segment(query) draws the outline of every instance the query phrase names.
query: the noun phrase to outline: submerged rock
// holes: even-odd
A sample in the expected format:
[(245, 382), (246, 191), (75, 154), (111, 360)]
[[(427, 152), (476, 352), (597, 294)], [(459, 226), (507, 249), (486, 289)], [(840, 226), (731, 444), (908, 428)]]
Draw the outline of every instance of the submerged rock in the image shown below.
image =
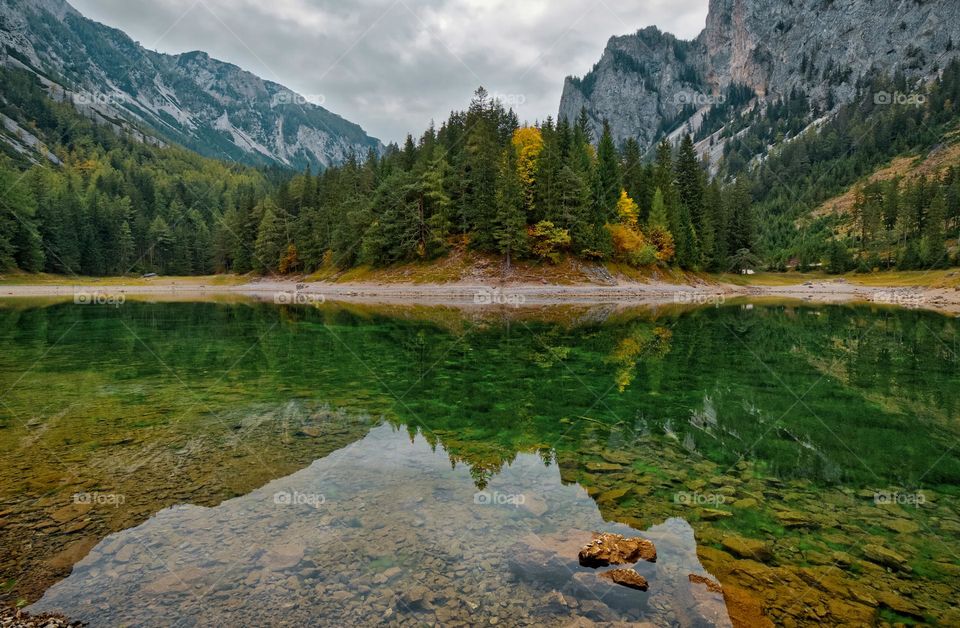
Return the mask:
[(704, 521), (715, 521), (733, 516), (733, 513), (725, 510), (703, 508), (699, 512), (700, 519)]
[(624, 468), (621, 464), (605, 462), (588, 462), (585, 466), (588, 471), (595, 472), (610, 472), (619, 471)]
[(600, 573), (598, 577), (610, 580), (619, 585), (640, 591), (647, 591), (649, 586), (645, 578), (640, 575), (633, 569), (616, 569)]
[(895, 570), (908, 571), (909, 567), (907, 564), (908, 559), (894, 551), (875, 544), (868, 544), (863, 547), (863, 553), (866, 558), (872, 562)]
[(732, 535), (725, 535), (721, 541), (722, 547), (737, 557), (752, 559), (761, 562), (767, 562), (772, 559), (773, 555), (772, 551), (768, 545), (761, 541), (739, 537)]
[(596, 534), (595, 539), (579, 551), (579, 561), (582, 566), (589, 567), (599, 567), (635, 563), (641, 560), (656, 562), (657, 557), (656, 548), (651, 541), (640, 538), (627, 539), (621, 534)]
[(269, 571), (282, 571), (293, 567), (299, 564), (303, 558), (305, 551), (305, 547), (303, 543), (296, 541), (277, 545), (268, 550), (261, 559), (260, 564)]
[(696, 584), (702, 584), (710, 591), (716, 593), (722, 593), (723, 590), (721, 585), (707, 577), (695, 574), (690, 574), (688, 577), (689, 582)]
[(0, 625), (4, 628), (66, 628), (81, 627), (87, 625), (79, 621), (72, 621), (60, 614), (42, 614), (32, 615), (20, 609), (5, 607), (0, 607)]

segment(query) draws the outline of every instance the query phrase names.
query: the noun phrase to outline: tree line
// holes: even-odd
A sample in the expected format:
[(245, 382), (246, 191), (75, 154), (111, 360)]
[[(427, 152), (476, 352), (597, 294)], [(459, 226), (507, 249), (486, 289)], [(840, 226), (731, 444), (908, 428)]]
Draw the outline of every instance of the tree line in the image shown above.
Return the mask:
[[(134, 141), (128, 133), (88, 120), (68, 104), (53, 101), (33, 74), (0, 68), (0, 112), (19, 125), (0, 149), (0, 268), (95, 276), (153, 272), (178, 276), (219, 272), (308, 273), (321, 269), (428, 261), (465, 247), (502, 258), (505, 267), (524, 259), (556, 264), (565, 256), (634, 266), (671, 265), (684, 269), (723, 272), (762, 267), (783, 270), (792, 258), (804, 269), (821, 262), (837, 272), (885, 267), (930, 268), (951, 263), (947, 248), (960, 227), (960, 182), (955, 168), (942, 177), (874, 183), (857, 188), (854, 214), (846, 228), (826, 218), (796, 226), (818, 203), (917, 141), (930, 142), (955, 121), (960, 92), (960, 64), (952, 64), (928, 90), (924, 106), (888, 106), (859, 102), (844, 108), (818, 131), (794, 136), (809, 105), (802, 93), (743, 115), (753, 123), (729, 145), (718, 176), (710, 177), (689, 133), (675, 146), (665, 139), (647, 155), (634, 139), (617, 146), (607, 124), (599, 138), (591, 137), (586, 111), (576, 119), (521, 125), (515, 113), (480, 88), (465, 111), (453, 111), (444, 123), (379, 154), (372, 151), (317, 174), (258, 169), (200, 157), (184, 149)], [(789, 141), (754, 168), (728, 156), (771, 135)], [(876, 80), (869, 89), (906, 89), (899, 77)], [(21, 148), (31, 136), (39, 139), (32, 153)]]
[[(361, 263), (376, 266), (437, 258), (458, 245), (502, 256), (507, 267), (517, 258), (556, 262), (566, 253), (590, 260), (613, 260), (637, 266), (673, 263), (688, 269), (727, 270), (756, 257), (750, 197), (745, 185), (724, 186), (710, 181), (688, 136), (676, 150), (667, 142), (661, 143), (654, 161), (646, 163), (635, 140), (617, 147), (607, 126), (596, 144), (590, 136), (585, 112), (575, 121), (548, 119), (539, 125), (521, 126), (514, 114), (480, 88), (466, 111), (453, 112), (438, 130), (432, 126), (417, 141), (409, 135), (403, 146), (391, 146), (382, 157), (371, 154), (364, 161), (354, 159), (315, 176), (308, 172), (281, 183), (277, 191), (252, 209), (252, 216), (234, 216), (239, 224), (260, 223), (255, 238), (250, 235), (260, 272), (312, 271), (327, 264), (344, 269)], [(251, 269), (232, 263), (229, 269), (240, 272)]]

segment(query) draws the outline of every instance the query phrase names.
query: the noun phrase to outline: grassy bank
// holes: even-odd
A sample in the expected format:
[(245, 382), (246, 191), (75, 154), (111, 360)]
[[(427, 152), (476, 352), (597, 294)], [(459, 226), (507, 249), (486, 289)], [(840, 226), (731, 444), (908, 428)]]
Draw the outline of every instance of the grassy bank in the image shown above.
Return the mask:
[[(323, 268), (309, 275), (283, 277), (291, 281), (336, 283), (342, 285), (355, 283), (433, 285), (478, 282), (484, 283), (495, 282), (568, 286), (583, 284), (607, 284), (612, 278), (620, 282), (659, 283), (682, 285), (726, 284), (743, 287), (764, 287), (797, 286), (809, 282), (846, 282), (853, 285), (871, 287), (960, 288), (960, 269), (925, 271), (889, 271), (867, 274), (851, 273), (843, 275), (832, 275), (822, 272), (758, 273), (754, 275), (694, 273), (671, 268), (654, 267), (639, 269), (615, 263), (601, 265), (584, 263), (568, 257), (555, 265), (542, 263), (518, 262), (507, 269), (500, 259), (466, 253), (427, 263), (413, 263), (381, 268), (362, 266), (346, 270)], [(86, 277), (16, 272), (0, 275), (0, 286), (68, 286), (79, 285), (189, 288), (208, 286), (224, 287), (239, 286), (264, 278), (258, 275), (240, 275), (230, 274), (188, 277)]]

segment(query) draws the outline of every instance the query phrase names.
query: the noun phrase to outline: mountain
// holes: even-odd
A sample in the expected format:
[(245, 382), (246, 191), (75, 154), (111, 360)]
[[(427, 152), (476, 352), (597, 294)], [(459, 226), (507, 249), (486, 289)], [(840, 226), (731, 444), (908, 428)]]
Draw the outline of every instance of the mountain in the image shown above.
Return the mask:
[(382, 144), (359, 127), (284, 87), (200, 52), (169, 55), (147, 50), (120, 31), (85, 18), (63, 0), (0, 0), (0, 64), (31, 69), (41, 77), (54, 98), (72, 100), (79, 109), (101, 122), (112, 124), (144, 139), (151, 135), (182, 145), (204, 155), (251, 164), (269, 164), (301, 169), (309, 166), (316, 170), (342, 163), (353, 154), (365, 155), (369, 150), (382, 151)]
[(683, 41), (652, 26), (631, 35), (611, 38), (599, 62), (583, 77), (566, 79), (559, 114), (573, 121), (585, 107), (596, 135), (607, 119), (617, 142), (635, 137), (645, 149), (670, 132), (696, 132), (716, 150), (720, 135), (709, 137), (746, 108), (803, 94), (814, 112), (826, 113), (855, 99), (866, 76), (901, 74), (915, 82), (932, 77), (960, 52), (960, 2), (948, 0), (711, 0), (706, 28), (694, 41)]

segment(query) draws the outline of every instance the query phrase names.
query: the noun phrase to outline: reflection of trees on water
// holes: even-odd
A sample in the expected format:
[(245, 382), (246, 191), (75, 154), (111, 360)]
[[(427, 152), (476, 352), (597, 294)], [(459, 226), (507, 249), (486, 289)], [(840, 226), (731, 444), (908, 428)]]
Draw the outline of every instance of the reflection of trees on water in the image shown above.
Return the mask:
[[(947, 448), (940, 446), (956, 435), (952, 420), (960, 411), (959, 342), (955, 320), (923, 312), (821, 307), (730, 307), (651, 315), (609, 313), (605, 322), (585, 317), (580, 323), (445, 324), (327, 306), (275, 308), (271, 305), (151, 304), (130, 302), (117, 311), (62, 306), (2, 312), (0, 327), (13, 347), (0, 361), (0, 367), (15, 373), (16, 365), (40, 362), (34, 378), (90, 376), (129, 395), (135, 382), (145, 382), (140, 401), (174, 413), (198, 401), (178, 388), (173, 398), (168, 380), (172, 370), (210, 403), (282, 403), (294, 398), (323, 399), (421, 430), (477, 470), (476, 477), (485, 482), (520, 452), (583, 448), (598, 438), (607, 449), (628, 448), (639, 433), (664, 436), (672, 431), (678, 444), (718, 462), (733, 463), (742, 456), (761, 461), (778, 475), (877, 481), (865, 469), (891, 477), (919, 477)], [(949, 454), (926, 479), (939, 482), (960, 478), (960, 461)], [(299, 419), (287, 416), (291, 435)], [(74, 324), (81, 333), (60, 335)], [(17, 387), (29, 393), (29, 381)]]
[(631, 325), (626, 332), (625, 336), (618, 342), (616, 347), (606, 359), (607, 362), (616, 366), (615, 382), (620, 393), (624, 392), (629, 387), (636, 377), (636, 370), (640, 362), (647, 363), (663, 359), (671, 350), (672, 331), (664, 327), (656, 327), (643, 323)]

